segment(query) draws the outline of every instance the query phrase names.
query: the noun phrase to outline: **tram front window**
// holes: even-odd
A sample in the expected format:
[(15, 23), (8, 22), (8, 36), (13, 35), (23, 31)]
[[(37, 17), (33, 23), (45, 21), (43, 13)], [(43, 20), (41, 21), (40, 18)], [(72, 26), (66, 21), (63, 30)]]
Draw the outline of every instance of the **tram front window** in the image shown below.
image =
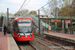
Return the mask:
[(19, 29), (19, 33), (31, 33), (31, 23), (19, 23), (18, 25)]
[(31, 29), (31, 20), (29, 19), (19, 19), (18, 22), (19, 33), (31, 33), (32, 32)]
[(31, 33), (31, 27), (29, 26), (19, 26), (19, 32), (22, 33)]

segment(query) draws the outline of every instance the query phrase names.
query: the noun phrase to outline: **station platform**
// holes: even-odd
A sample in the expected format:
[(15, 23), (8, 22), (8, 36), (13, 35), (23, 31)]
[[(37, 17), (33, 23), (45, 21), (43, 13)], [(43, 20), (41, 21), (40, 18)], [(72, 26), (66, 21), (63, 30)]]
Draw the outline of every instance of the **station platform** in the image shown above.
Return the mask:
[(3, 32), (0, 32), (0, 50), (19, 50), (19, 48), (12, 36), (11, 34), (6, 34), (5, 36)]
[(75, 43), (75, 35), (67, 34), (63, 33), (59, 33), (53, 32), (50, 31), (49, 33), (45, 33), (45, 35), (49, 37), (53, 37), (64, 40), (64, 41), (68, 41), (74, 43)]

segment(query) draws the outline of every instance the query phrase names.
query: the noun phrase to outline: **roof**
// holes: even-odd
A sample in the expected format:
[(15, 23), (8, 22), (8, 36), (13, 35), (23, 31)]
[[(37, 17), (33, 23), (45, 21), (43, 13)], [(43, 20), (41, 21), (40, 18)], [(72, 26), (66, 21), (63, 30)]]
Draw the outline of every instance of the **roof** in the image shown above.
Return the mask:
[(33, 19), (29, 17), (17, 17), (13, 20), (16, 21), (18, 21), (18, 19), (25, 19), (23, 18), (27, 19), (31, 19), (32, 22), (33, 20)]

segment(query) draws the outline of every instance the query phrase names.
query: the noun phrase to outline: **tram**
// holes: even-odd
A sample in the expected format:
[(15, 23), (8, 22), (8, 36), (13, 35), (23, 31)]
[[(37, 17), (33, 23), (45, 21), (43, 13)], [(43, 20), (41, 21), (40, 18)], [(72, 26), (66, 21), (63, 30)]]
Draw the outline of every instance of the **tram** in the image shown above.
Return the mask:
[(29, 41), (33, 40), (33, 22), (32, 18), (28, 17), (18, 17), (14, 19), (13, 24), (13, 31), (14, 29), (13, 33), (14, 31), (13, 36), (16, 41)]

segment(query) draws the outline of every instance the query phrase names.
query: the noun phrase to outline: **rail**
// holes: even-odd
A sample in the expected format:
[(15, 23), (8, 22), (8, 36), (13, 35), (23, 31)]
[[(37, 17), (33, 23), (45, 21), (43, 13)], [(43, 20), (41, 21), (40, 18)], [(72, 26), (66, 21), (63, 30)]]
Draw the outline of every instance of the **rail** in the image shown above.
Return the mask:
[[(63, 45), (61, 45), (59, 44), (46, 39), (41, 38), (37, 36), (33, 36), (35, 37), (34, 40), (43, 45), (44, 46), (45, 46), (51, 49), (51, 46), (56, 46), (60, 48), (60, 49), (69, 50), (70, 48), (70, 47), (66, 47)], [(71, 48), (71, 49), (72, 49), (73, 48)]]

